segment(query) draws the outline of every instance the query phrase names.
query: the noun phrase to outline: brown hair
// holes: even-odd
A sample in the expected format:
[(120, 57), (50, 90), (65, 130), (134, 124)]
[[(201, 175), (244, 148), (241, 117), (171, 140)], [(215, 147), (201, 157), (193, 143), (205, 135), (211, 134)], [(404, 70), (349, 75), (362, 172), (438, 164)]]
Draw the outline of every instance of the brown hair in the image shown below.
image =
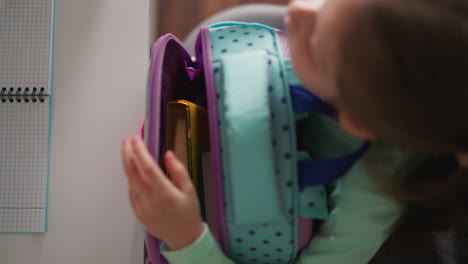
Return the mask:
[(462, 0), (368, 0), (359, 10), (359, 15), (353, 17), (353, 21), (345, 26), (340, 42), (341, 64), (343, 69), (351, 69), (346, 72), (342, 72), (344, 80), (355, 80), (340, 89), (340, 94), (347, 111), (361, 123), (376, 134), (379, 140), (398, 144), (415, 150), (419, 153), (403, 170), (403, 175), (392, 192), (396, 198), (405, 202), (407, 208), (399, 222), (403, 241), (410, 242), (417, 238), (427, 238), (467, 221), (468, 211), (468, 170), (459, 165), (457, 154), (468, 153), (468, 95), (468, 1)]

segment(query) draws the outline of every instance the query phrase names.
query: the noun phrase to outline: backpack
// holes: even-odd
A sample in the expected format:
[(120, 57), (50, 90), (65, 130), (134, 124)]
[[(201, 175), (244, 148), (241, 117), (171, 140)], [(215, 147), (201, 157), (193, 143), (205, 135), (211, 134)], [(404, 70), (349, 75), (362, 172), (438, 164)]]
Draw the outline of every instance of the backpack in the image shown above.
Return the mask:
[[(194, 160), (199, 160), (196, 169), (198, 190), (204, 218), (224, 253), (236, 263), (291, 263), (313, 236), (314, 220), (327, 221), (328, 210), (326, 185), (341, 177), (366, 150), (368, 143), (360, 142), (348, 152), (338, 157), (319, 157), (302, 143), (318, 124), (317, 117), (333, 121), (333, 112), (329, 106), (305, 89), (295, 74), (289, 59), (289, 50), (284, 32), (261, 24), (226, 22), (200, 28), (193, 57), (178, 39), (170, 34), (160, 37), (153, 46), (148, 78), (146, 115), (144, 131), (145, 141), (150, 152), (159, 164), (163, 164), (161, 158), (167, 147), (164, 139), (168, 136), (167, 123), (171, 118), (167, 116), (168, 104), (175, 100), (185, 100), (206, 109), (206, 129), (196, 132), (206, 136), (209, 141), (209, 149), (199, 149)], [(146, 244), (150, 259), (153, 264), (168, 263), (159, 252), (160, 241), (148, 234)]]

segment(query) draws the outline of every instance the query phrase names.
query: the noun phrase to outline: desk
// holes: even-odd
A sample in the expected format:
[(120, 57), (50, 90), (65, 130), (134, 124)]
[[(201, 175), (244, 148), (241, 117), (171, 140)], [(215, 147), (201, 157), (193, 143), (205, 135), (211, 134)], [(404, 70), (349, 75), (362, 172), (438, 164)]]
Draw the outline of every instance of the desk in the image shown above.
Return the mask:
[(55, 63), (49, 189), (49, 230), (47, 234), (0, 234), (0, 264), (96, 264), (101, 263), (124, 264), (143, 263), (143, 249), (144, 229), (134, 218), (127, 197), (127, 185), (120, 161), (120, 144), (123, 137), (137, 134), (144, 115), (145, 91), (149, 49), (149, 14), (150, 0), (137, 1), (119, 0), (56, 0)]

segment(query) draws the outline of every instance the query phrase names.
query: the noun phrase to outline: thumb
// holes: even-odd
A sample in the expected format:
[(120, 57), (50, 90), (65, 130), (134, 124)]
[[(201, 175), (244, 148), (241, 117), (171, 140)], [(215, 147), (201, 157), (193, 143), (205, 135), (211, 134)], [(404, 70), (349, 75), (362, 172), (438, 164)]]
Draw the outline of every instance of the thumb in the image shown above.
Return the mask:
[(192, 183), (190, 177), (190, 176), (186, 167), (175, 155), (172, 151), (167, 151), (164, 158), (166, 167), (171, 178), (176, 187), (182, 191), (185, 191), (192, 187)]

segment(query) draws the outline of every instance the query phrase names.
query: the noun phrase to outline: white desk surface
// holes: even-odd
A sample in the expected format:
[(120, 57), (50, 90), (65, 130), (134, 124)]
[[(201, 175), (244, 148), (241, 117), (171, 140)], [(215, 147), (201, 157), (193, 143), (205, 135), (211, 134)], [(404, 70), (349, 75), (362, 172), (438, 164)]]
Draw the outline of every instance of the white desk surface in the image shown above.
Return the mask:
[(120, 145), (123, 137), (137, 135), (144, 113), (144, 102), (149, 49), (149, 0), (138, 1), (122, 0), (56, 0), (55, 62), (50, 166), (49, 199), (49, 230), (47, 234), (0, 234), (0, 264), (103, 264), (143, 264), (143, 251), (144, 229), (134, 218), (127, 197), (127, 183), (120, 163)]

